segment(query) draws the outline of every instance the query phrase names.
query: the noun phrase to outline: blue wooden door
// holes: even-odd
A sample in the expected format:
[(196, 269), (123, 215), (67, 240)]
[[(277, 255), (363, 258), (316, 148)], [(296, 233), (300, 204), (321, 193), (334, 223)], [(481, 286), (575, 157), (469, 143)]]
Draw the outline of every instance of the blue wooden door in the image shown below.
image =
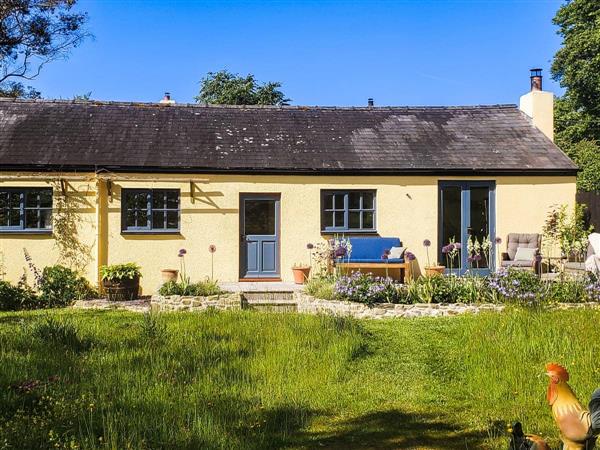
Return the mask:
[[(440, 181), (439, 186), (439, 197), (438, 254), (439, 262), (447, 267), (447, 271), (456, 274), (464, 274), (468, 272), (480, 275), (484, 275), (495, 269), (495, 212), (495, 183), (491, 181)], [(461, 249), (453, 256), (443, 253), (441, 249), (452, 241), (461, 243)], [(468, 253), (469, 242), (479, 244), (479, 250)], [(480, 247), (486, 240), (491, 243), (488, 252)]]
[(243, 194), (241, 198), (241, 213), (240, 234), (241, 247), (240, 251), (241, 261), (241, 278), (279, 278), (280, 274), (279, 267), (279, 219), (280, 200), (279, 195), (265, 194)]

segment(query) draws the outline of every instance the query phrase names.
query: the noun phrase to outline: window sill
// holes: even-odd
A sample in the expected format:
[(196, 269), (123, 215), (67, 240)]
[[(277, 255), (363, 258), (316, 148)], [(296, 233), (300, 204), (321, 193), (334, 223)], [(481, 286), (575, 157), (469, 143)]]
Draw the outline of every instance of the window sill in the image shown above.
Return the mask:
[(120, 235), (181, 235), (181, 234), (180, 230), (169, 230), (165, 231), (157, 230), (122, 230)]
[(53, 230), (24, 230), (20, 229), (22, 230), (0, 230), (0, 235), (43, 235), (50, 236), (53, 234)]
[(379, 233), (375, 230), (321, 230), (321, 235), (378, 235)]

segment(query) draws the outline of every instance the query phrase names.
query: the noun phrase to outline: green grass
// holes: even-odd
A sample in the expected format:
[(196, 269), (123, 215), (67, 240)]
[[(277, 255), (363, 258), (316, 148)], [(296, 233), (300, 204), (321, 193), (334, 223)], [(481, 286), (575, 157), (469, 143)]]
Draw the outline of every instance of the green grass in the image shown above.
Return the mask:
[(143, 315), (132, 313), (58, 310), (49, 312), (2, 313), (0, 322), (0, 448), (218, 449), (315, 448), (431, 448), (442, 449), (507, 448), (504, 424), (519, 418), (527, 431), (550, 437), (555, 447), (557, 434), (545, 401), (546, 378), (542, 375), (544, 363), (551, 360), (566, 364), (572, 375), (572, 386), (584, 402), (600, 383), (597, 354), (600, 336), (599, 311), (565, 311), (543, 312), (515, 310), (500, 314), (374, 322), (288, 314), (263, 314), (255, 312)]

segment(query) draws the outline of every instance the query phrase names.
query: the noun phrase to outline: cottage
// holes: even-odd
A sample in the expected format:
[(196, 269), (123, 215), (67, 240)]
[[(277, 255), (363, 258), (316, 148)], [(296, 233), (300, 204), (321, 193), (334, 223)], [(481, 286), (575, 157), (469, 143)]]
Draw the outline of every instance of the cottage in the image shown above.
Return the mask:
[[(292, 280), (292, 264), (308, 260), (306, 245), (337, 234), (397, 237), (417, 256), (416, 270), (427, 262), (423, 239), (432, 241), (430, 258), (441, 260), (440, 248), (452, 238), (465, 243), (468, 236), (505, 236), (510, 232), (540, 232), (549, 208), (556, 203), (574, 203), (576, 166), (553, 142), (553, 94), (541, 90), (541, 75), (532, 73), (532, 90), (516, 105), (453, 107), (247, 107), (103, 102), (0, 100), (0, 247), (8, 280), (18, 280), (24, 269), (23, 248), (39, 268), (55, 263), (61, 258), (73, 258), (90, 279), (97, 282), (100, 265), (133, 261), (143, 266), (142, 290), (150, 294), (160, 284), (160, 270), (178, 266), (177, 250), (186, 248), (188, 272), (196, 280), (208, 275), (214, 262), (214, 277), (222, 281), (255, 280)], [(213, 244), (217, 250), (212, 256), (208, 249)]]

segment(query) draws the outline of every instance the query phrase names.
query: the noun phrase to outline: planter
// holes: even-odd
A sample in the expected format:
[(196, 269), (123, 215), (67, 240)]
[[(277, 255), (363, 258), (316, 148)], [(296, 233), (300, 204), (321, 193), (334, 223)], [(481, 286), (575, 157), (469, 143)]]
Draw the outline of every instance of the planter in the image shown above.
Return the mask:
[(138, 298), (139, 290), (139, 276), (132, 279), (114, 280), (109, 280), (107, 279), (102, 281), (102, 285), (109, 301), (115, 301), (134, 300)]
[(161, 270), (161, 276), (164, 283), (171, 282), (176, 282), (178, 278), (178, 273), (180, 272), (176, 269), (165, 269)]
[(294, 277), (294, 280), (295, 284), (304, 284), (308, 278), (310, 273), (311, 268), (309, 267), (293, 267), (292, 269)]
[(426, 276), (441, 276), (444, 272), (445, 270), (445, 266), (434, 266), (430, 267), (425, 267), (425, 272)]

